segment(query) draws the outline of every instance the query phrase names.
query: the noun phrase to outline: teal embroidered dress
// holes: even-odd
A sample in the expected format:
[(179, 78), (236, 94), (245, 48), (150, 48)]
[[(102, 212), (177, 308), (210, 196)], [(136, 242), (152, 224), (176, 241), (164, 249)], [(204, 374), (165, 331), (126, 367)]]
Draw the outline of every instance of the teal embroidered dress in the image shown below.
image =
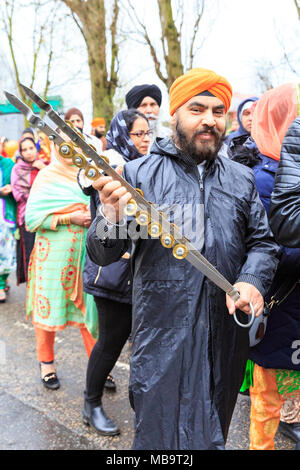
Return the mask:
[(77, 182), (77, 168), (56, 161), (40, 171), (33, 184), (26, 207), (25, 222), (29, 230), (36, 232), (35, 244), (30, 259), (28, 273), (27, 299), (26, 304), (27, 318), (32, 315), (33, 325), (51, 332), (63, 329), (69, 324), (81, 328), (86, 327), (96, 339), (98, 334), (97, 311), (93, 297), (83, 292), (82, 273), (86, 254), (85, 243), (87, 228), (73, 224), (63, 225), (58, 225), (59, 217), (63, 214), (69, 214), (78, 210), (87, 210), (89, 198), (83, 194)]
[[(8, 276), (16, 267), (16, 251), (14, 233), (16, 226), (16, 204), (12, 194), (6, 196), (0, 195), (0, 289), (5, 289), (5, 282)], [(8, 158), (5, 158), (0, 155), (0, 189), (11, 183), (11, 172), (14, 165), (14, 162)]]

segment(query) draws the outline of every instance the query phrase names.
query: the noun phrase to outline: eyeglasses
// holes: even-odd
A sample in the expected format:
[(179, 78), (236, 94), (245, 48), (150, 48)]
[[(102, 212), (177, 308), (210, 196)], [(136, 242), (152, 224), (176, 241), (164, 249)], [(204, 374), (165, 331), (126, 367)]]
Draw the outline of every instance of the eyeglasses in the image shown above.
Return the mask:
[(148, 137), (150, 138), (153, 134), (153, 132), (151, 131), (143, 132), (145, 131), (142, 131), (134, 133), (129, 133), (129, 135), (133, 135), (139, 138), (143, 138)]

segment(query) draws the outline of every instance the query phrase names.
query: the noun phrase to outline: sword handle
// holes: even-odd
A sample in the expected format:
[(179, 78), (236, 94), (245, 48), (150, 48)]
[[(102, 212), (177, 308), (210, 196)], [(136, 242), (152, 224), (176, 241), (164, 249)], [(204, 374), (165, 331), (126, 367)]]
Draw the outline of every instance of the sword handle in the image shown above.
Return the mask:
[(249, 322), (245, 324), (240, 322), (237, 318), (236, 313), (236, 312), (233, 314), (235, 322), (241, 327), (244, 328), (249, 328), (253, 325), (255, 318), (255, 311), (253, 306), (251, 302), (248, 304), (250, 305), (251, 313), (251, 318)]
[[(237, 318), (236, 311), (233, 316), (235, 321), (240, 327), (245, 328), (250, 328), (254, 322), (255, 318), (255, 311), (252, 303), (250, 301), (249, 306), (250, 304), (251, 314), (251, 318), (249, 322), (245, 324), (240, 322)], [(233, 289), (227, 294), (236, 302), (239, 298), (240, 296), (239, 292), (236, 287), (231, 288)]]
[(237, 288), (233, 286), (232, 285), (232, 290), (226, 293), (233, 299), (234, 303), (235, 302), (240, 298), (240, 294)]

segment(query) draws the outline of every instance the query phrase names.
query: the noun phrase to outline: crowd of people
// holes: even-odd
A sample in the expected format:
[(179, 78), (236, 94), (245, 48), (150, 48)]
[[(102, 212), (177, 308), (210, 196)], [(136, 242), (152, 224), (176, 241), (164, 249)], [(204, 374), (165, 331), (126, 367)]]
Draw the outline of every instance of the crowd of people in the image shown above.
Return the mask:
[[(54, 391), (60, 388), (54, 349), (55, 332), (72, 326), (80, 329), (88, 360), (83, 397), (83, 421), (102, 436), (116, 436), (122, 431), (105, 412), (102, 401), (104, 387), (116, 391), (116, 383), (111, 373), (126, 342), (130, 344), (130, 370), (129, 399), (135, 415), (134, 450), (169, 450), (224, 449), (238, 393), (249, 394), (251, 402), (249, 439), (251, 450), (272, 450), (277, 429), (295, 441), (296, 449), (300, 450), (300, 249), (299, 225), (300, 137), (300, 84), (288, 83), (241, 102), (229, 132), (226, 116), (231, 104), (232, 88), (227, 79), (211, 70), (193, 69), (176, 79), (170, 90), (170, 128), (162, 126), (159, 117), (163, 94), (157, 85), (133, 86), (125, 96), (126, 108), (114, 116), (107, 131), (103, 117), (95, 117), (87, 134), (82, 113), (76, 106), (68, 109), (63, 118), (82, 133), (86, 139), (132, 187), (141, 190), (147, 200), (169, 213), (171, 222), (181, 227), (197, 248), (239, 291), (240, 298), (235, 302), (184, 259), (176, 259), (157, 237), (145, 236), (141, 225), (132, 237), (132, 227), (135, 217), (127, 216), (124, 208), (133, 196), (121, 182), (103, 173), (93, 182), (67, 158), (62, 157), (57, 146), (43, 133), (26, 128), (16, 145), (4, 138), (0, 142), (0, 302), (4, 304), (9, 294), (9, 275), (15, 271), (17, 284), (27, 283), (26, 318), (31, 318), (35, 330), (37, 359), (43, 386)], [(233, 316), (236, 310), (250, 315), (250, 302), (256, 311), (255, 344), (250, 344), (249, 330), (235, 323)], [(176, 213), (176, 205), (184, 209), (180, 216), (192, 222), (185, 225)]]

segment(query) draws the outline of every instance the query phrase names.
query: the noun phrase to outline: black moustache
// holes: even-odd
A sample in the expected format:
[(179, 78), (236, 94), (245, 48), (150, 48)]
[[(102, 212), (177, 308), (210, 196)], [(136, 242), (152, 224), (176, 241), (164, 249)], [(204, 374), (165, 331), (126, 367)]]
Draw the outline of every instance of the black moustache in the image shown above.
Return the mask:
[(208, 134), (208, 133), (213, 135), (214, 136), (218, 136), (218, 133), (214, 130), (210, 129), (206, 129), (208, 130), (200, 131), (196, 132), (195, 135), (196, 136), (204, 134)]

